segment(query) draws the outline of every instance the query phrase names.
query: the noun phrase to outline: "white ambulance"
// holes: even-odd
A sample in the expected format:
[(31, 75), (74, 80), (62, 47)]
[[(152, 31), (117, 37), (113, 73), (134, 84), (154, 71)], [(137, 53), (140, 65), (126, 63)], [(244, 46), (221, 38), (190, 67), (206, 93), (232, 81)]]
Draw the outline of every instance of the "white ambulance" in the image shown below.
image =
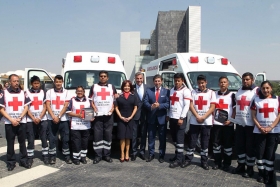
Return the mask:
[[(197, 76), (201, 74), (205, 75), (207, 79), (208, 84), (207, 85), (208, 88), (214, 90), (218, 90), (219, 86), (218, 81), (220, 76), (226, 76), (229, 80), (229, 91), (237, 91), (241, 87), (242, 83), (241, 77), (231, 63), (227, 58), (220, 55), (211, 54), (205, 53), (174, 53), (169, 55), (162, 57), (142, 66), (142, 71), (144, 71), (145, 81), (148, 86), (153, 86), (153, 76), (156, 74), (160, 74), (163, 78), (163, 87), (170, 89), (174, 86), (173, 77), (175, 73), (183, 73), (185, 77), (185, 82), (187, 86), (190, 90), (197, 88)], [(263, 81), (267, 79), (265, 73), (258, 73), (255, 78), (255, 82), (258, 86)], [(247, 70), (250, 71), (250, 69)]]
[[(86, 96), (88, 96), (90, 87), (94, 84), (99, 82), (99, 72), (102, 70), (108, 71), (109, 77), (109, 83), (115, 86), (118, 92), (120, 92), (121, 85), (124, 80), (126, 80), (126, 73), (122, 62), (119, 56), (115, 54), (96, 52), (69, 52), (66, 56), (62, 61), (62, 67), (61, 74), (64, 78), (64, 83), (63, 87), (68, 90), (72, 96), (75, 96), (75, 90), (77, 86), (83, 86), (86, 92)], [(46, 70), (41, 69), (37, 68), (25, 68), (25, 80), (24, 89), (26, 90), (30, 85), (30, 79), (33, 75), (37, 75), (41, 80), (46, 91), (53, 86), (53, 82), (52, 77), (48, 74)]]

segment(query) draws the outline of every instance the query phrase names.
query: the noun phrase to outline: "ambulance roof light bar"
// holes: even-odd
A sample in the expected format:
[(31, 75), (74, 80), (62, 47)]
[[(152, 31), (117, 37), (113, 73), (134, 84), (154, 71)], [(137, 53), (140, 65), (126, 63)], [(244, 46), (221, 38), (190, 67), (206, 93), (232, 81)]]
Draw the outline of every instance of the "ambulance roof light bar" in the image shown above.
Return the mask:
[(78, 63), (82, 62), (82, 56), (81, 55), (77, 55), (76, 57), (75, 55), (73, 61), (77, 63)]
[(226, 58), (221, 58), (221, 64), (224, 65), (228, 65), (228, 59)]
[(191, 56), (190, 59), (190, 63), (198, 63), (199, 61), (199, 60), (198, 56)]
[(115, 64), (115, 57), (108, 57), (108, 63)]

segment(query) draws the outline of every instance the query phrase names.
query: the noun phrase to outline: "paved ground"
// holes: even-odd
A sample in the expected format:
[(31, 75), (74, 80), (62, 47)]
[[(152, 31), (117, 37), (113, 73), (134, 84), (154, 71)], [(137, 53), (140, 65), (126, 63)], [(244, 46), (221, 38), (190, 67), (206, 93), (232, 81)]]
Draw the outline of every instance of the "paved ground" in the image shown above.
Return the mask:
[[(25, 169), (18, 166), (11, 172), (7, 172), (5, 161), (6, 157), (4, 152), (0, 152), (0, 186), (56, 186), (197, 186), (260, 186), (265, 186), (257, 182), (256, 181), (257, 173), (254, 179), (246, 179), (239, 175), (235, 175), (219, 170), (214, 170), (204, 171), (199, 165), (199, 158), (194, 159), (194, 164), (184, 169), (181, 168), (171, 169), (169, 167), (168, 159), (173, 157), (174, 148), (170, 142), (167, 143), (167, 154), (165, 158), (165, 163), (160, 164), (156, 159), (149, 163), (145, 162), (138, 158), (135, 162), (129, 162), (121, 163), (118, 161), (119, 155), (118, 143), (114, 141), (112, 155), (114, 161), (112, 164), (102, 161), (96, 165), (92, 165), (93, 154), (91, 151), (88, 155), (88, 164), (76, 166), (75, 164), (68, 165), (63, 161), (61, 153), (59, 153), (56, 165), (52, 166), (44, 166), (41, 160), (40, 145), (37, 145), (35, 154), (36, 158), (32, 168), (30, 169)], [(0, 138), (0, 149), (7, 145), (5, 138)], [(5, 132), (2, 124), (0, 129), (1, 135)], [(213, 165), (212, 159), (209, 164)], [(233, 165), (236, 166), (236, 162), (235, 160)]]

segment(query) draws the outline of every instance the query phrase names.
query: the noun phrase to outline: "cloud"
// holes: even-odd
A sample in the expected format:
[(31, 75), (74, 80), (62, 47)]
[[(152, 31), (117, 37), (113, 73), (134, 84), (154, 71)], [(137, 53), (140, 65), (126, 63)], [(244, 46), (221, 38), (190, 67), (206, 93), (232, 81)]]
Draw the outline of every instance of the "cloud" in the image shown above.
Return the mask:
[(275, 9), (275, 5), (273, 4), (271, 4), (270, 7), (270, 9)]

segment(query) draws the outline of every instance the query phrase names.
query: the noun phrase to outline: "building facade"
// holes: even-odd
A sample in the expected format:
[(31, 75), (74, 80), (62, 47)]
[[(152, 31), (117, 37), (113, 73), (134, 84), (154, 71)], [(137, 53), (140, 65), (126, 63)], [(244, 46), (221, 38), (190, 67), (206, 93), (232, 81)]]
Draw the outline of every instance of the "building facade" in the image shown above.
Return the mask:
[(124, 62), (125, 69), (127, 73), (128, 79), (133, 80), (135, 73), (141, 69), (141, 65), (148, 63), (153, 60), (167, 55), (172, 53), (183, 52), (201, 52), (201, 6), (189, 6), (186, 11), (179, 11), (175, 10), (167, 11), (158, 11), (157, 21), (155, 25), (155, 29), (151, 31), (150, 39), (140, 39), (140, 32), (121, 32), (120, 47), (120, 56)]

